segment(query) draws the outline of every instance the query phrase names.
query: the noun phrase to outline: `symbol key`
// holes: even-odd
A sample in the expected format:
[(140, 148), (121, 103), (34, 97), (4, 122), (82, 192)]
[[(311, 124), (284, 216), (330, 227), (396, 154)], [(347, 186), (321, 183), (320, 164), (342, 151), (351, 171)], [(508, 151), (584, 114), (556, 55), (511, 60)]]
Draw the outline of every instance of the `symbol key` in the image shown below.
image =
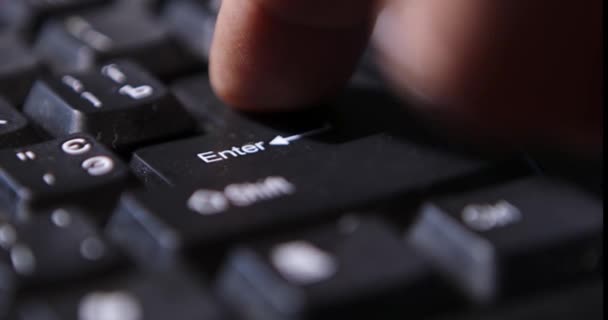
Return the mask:
[(17, 214), (25, 214), (31, 209), (36, 209), (63, 202), (86, 205), (96, 209), (106, 208), (112, 204), (111, 200), (116, 196), (128, 174), (127, 168), (119, 159), (91, 137), (86, 135), (76, 134), (62, 139), (13, 150), (8, 149), (0, 151), (0, 199)]
[(105, 65), (93, 71), (80, 74), (67, 74), (38, 81), (34, 86), (24, 108), (24, 112), (50, 133), (59, 137), (78, 132), (85, 132), (94, 136), (100, 141), (116, 149), (128, 148), (143, 143), (178, 135), (190, 130), (193, 124), (190, 118), (177, 101), (160, 82), (136, 65), (125, 60)]

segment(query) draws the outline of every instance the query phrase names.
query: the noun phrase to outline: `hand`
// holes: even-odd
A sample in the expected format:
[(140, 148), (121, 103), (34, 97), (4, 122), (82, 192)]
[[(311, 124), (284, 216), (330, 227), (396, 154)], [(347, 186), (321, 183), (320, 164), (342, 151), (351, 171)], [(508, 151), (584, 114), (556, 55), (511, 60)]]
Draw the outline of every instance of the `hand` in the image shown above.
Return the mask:
[(347, 80), (372, 34), (372, 43), (378, 53), (380, 66), (399, 94), (423, 97), (428, 102), (421, 110), (475, 135), (521, 144), (547, 144), (578, 151), (601, 151), (603, 131), (603, 83), (602, 0), (569, 1), (551, 0), (396, 0), (383, 2), (368, 0), (223, 0), (210, 59), (210, 77), (215, 91), (226, 103), (240, 109), (262, 111), (310, 105), (337, 92)]

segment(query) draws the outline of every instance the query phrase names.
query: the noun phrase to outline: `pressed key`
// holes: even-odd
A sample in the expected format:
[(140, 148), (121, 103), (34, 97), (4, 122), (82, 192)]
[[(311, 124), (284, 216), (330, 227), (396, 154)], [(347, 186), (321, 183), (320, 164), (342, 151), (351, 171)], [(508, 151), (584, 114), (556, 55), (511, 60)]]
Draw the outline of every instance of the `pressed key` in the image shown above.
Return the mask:
[(417, 255), (414, 249), (403, 244), (395, 233), (380, 221), (369, 219), (360, 219), (350, 216), (336, 223), (294, 234), (287, 234), (242, 246), (232, 251), (217, 282), (219, 293), (246, 319), (256, 320), (273, 319), (299, 320), (310, 319), (403, 319), (407, 317), (420, 317), (422, 313), (428, 313), (447, 306), (451, 299), (449, 290), (444, 290), (441, 283), (423, 259)]
[(92, 135), (98, 140), (115, 149), (122, 149), (165, 138), (173, 137), (189, 131), (193, 126), (193, 122), (177, 101), (160, 82), (138, 66), (126, 61), (118, 61), (81, 74), (66, 74), (47, 78), (37, 81), (28, 97), (23, 111), (42, 127), (55, 136), (59, 137), (78, 132), (84, 132)]
[(0, 97), (0, 149), (27, 145), (36, 141), (36, 136), (29, 126), (27, 120), (21, 114)]
[[(0, 30), (0, 96), (5, 98), (15, 105), (19, 106), (23, 103), (25, 98), (39, 71), (39, 65), (38, 60), (26, 47), (19, 37), (13, 33), (4, 33)], [(0, 12), (2, 11), (0, 5)]]
[(422, 206), (418, 220), (407, 233), (407, 239), (412, 244), (477, 302), (486, 303), (501, 297), (529, 292), (565, 283), (576, 277), (601, 270), (603, 222), (602, 202), (596, 198), (564, 183), (540, 178), (529, 178), (510, 183), (435, 199)]
[(35, 145), (16, 149), (8, 149), (0, 151), (0, 199), (6, 208), (10, 208), (18, 215), (26, 214), (31, 209), (36, 209), (62, 203), (83, 205), (95, 209), (112, 207), (112, 201), (123, 185), (128, 173), (127, 167), (114, 155), (90, 136), (81, 134), (76, 134), (64, 138)]
[(0, 233), (5, 236), (0, 236), (0, 263), (9, 266), (8, 270), (17, 275), (18, 285), (23, 288), (40, 287), (47, 284), (79, 280), (108, 271), (124, 263), (124, 257), (114, 246), (107, 242), (93, 224), (79, 210), (59, 208), (54, 210), (48, 214), (34, 216), (23, 222), (13, 224), (0, 221)]
[(117, 59), (130, 59), (157, 75), (164, 76), (173, 75), (184, 71), (192, 66), (191, 60), (176, 44), (169, 32), (139, 1), (135, 3), (131, 0), (117, 2), (110, 6), (66, 16), (52, 20), (45, 24), (36, 42), (35, 50), (45, 62), (49, 63), (56, 73), (75, 72), (88, 70), (98, 64)]
[(218, 304), (205, 289), (197, 286), (197, 279), (186, 275), (169, 273), (151, 274), (130, 272), (122, 276), (101, 278), (89, 283), (83, 282), (69, 290), (60, 290), (33, 298), (21, 304), (18, 308), (16, 320), (103, 320), (109, 319), (124, 320), (220, 320), (227, 319)]
[(345, 210), (380, 204), (392, 197), (402, 196), (409, 201), (417, 202), (419, 193), (484, 170), (484, 163), (428, 150), (404, 143), (384, 135), (379, 135), (339, 145), (325, 145), (311, 141), (293, 140), (287, 146), (280, 144), (273, 146), (268, 142), (277, 138), (269, 135), (260, 140), (250, 137), (240, 137), (236, 135), (225, 137), (211, 135), (152, 147), (138, 151), (134, 156), (133, 167), (147, 184), (162, 183), (175, 185), (173, 189), (136, 191), (124, 195), (109, 224), (114, 238), (123, 243), (140, 259), (163, 260), (177, 252), (194, 253), (216, 244), (222, 246), (246, 236), (280, 225), (292, 225), (331, 218)]

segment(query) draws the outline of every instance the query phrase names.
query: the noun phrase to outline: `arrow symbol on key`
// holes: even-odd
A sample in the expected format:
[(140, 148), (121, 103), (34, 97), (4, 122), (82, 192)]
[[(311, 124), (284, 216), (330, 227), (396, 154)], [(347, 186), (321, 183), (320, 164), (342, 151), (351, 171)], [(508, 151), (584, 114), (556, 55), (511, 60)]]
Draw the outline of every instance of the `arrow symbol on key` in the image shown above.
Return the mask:
[(324, 126), (324, 127), (306, 132), (301, 134), (291, 135), (293, 136), (286, 137), (280, 136), (282, 135), (277, 136), (269, 142), (270, 145), (275, 146), (286, 146), (290, 145), (290, 143), (303, 138), (319, 134), (328, 131), (332, 127), (328, 124)]

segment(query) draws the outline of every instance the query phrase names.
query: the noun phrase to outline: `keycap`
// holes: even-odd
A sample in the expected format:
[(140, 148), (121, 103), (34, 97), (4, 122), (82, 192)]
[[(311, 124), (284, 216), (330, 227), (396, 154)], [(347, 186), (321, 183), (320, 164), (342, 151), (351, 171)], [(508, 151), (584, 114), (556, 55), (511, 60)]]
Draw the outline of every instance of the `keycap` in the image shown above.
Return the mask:
[(151, 13), (140, 5), (138, 1), (134, 4), (129, 1), (120, 1), (113, 5), (93, 10), (89, 10), (55, 19), (44, 25), (35, 45), (35, 52), (58, 73), (80, 72), (92, 69), (95, 65), (120, 58), (133, 60), (154, 74), (162, 76), (168, 76), (185, 71), (192, 66), (190, 57), (182, 51), (171, 36), (167, 28), (154, 18)]
[[(132, 191), (123, 196), (109, 223), (117, 241), (131, 248), (131, 252), (152, 259), (163, 260), (177, 252), (197, 252), (203, 248), (216, 245), (223, 246), (247, 235), (256, 234), (274, 227), (295, 225), (333, 218), (344, 210), (376, 205), (397, 197), (416, 203), (420, 194), (441, 185), (485, 170), (487, 163), (436, 152), (408, 144), (385, 135), (378, 135), (339, 145), (327, 145), (309, 140), (299, 140), (266, 135), (262, 137), (240, 136), (236, 133), (228, 136), (208, 135), (146, 148), (136, 152), (132, 161), (132, 167), (146, 185), (155, 190)], [(139, 242), (134, 239), (139, 234)]]
[(453, 195), (431, 200), (421, 207), (419, 217), (407, 233), (407, 241), (417, 248), (439, 269), (475, 301), (479, 303), (489, 303), (497, 299), (557, 286), (587, 274), (592, 274), (601, 268), (603, 223), (602, 201), (565, 183), (543, 178), (533, 177), (482, 189)]
[(4, 97), (17, 106), (21, 106), (39, 70), (39, 64), (38, 60), (26, 46), (20, 38), (13, 33), (8, 32), (4, 33), (0, 29), (0, 97)]
[(0, 149), (27, 145), (36, 141), (36, 134), (32, 131), (26, 118), (25, 118), (7, 102), (0, 98)]
[(73, 10), (89, 6), (106, 3), (109, 0), (63, 0), (59, 1), (53, 0), (5, 0), (0, 3), (0, 22), (14, 29), (21, 30), (31, 31), (41, 23), (43, 19), (47, 18), (52, 15), (57, 15), (64, 14)]
[(202, 1), (172, 1), (168, 2), (164, 10), (164, 19), (170, 27), (173, 33), (181, 43), (200, 59), (204, 61), (208, 61), (212, 41), (215, 28), (216, 19), (221, 1), (217, 0), (206, 0)]
[(0, 200), (5, 208), (11, 208), (13, 212), (18, 215), (24, 214), (37, 209), (42, 209), (57, 204), (67, 203), (80, 205), (99, 210), (113, 205), (112, 200), (120, 190), (128, 174), (128, 168), (114, 155), (90, 136), (79, 134), (75, 134), (64, 138), (26, 147), (14, 149), (8, 149), (0, 151)]
[(192, 320), (198, 319), (213, 320), (227, 319), (215, 299), (191, 277), (166, 273), (160, 274), (148, 274), (132, 272), (125, 275), (102, 278), (90, 283), (83, 283), (78, 287), (32, 298), (18, 307), (16, 320), (94, 320), (109, 319), (132, 320), (165, 320), (169, 319)]
[(101, 274), (125, 264), (124, 256), (116, 247), (104, 239), (103, 235), (97, 230), (95, 225), (81, 212), (75, 209), (65, 208), (57, 208), (47, 215), (32, 216), (25, 222), (16, 223), (0, 222), (0, 265), (8, 266), (8, 270), (18, 276), (17, 283), (21, 288), (40, 288), (46, 285), (58, 283), (69, 283), (69, 281), (80, 281), (85, 278)]
[(191, 119), (161, 82), (135, 64), (125, 61), (116, 61), (89, 72), (78, 74), (65, 74), (46, 78), (36, 82), (25, 104), (24, 112), (46, 130), (57, 137), (79, 132), (89, 133), (99, 141), (115, 149), (124, 149), (160, 139), (174, 137), (189, 131), (193, 126)]
[(382, 223), (372, 219), (359, 219), (350, 217), (336, 224), (320, 227), (297, 234), (291, 234), (280, 237), (276, 236), (237, 248), (230, 255), (218, 280), (218, 290), (234, 309), (241, 311), (244, 319), (335, 319), (339, 317), (361, 319), (402, 319), (406, 317), (415, 317), (445, 305), (449, 298), (424, 260), (418, 256), (414, 250), (401, 242), (399, 236)]

